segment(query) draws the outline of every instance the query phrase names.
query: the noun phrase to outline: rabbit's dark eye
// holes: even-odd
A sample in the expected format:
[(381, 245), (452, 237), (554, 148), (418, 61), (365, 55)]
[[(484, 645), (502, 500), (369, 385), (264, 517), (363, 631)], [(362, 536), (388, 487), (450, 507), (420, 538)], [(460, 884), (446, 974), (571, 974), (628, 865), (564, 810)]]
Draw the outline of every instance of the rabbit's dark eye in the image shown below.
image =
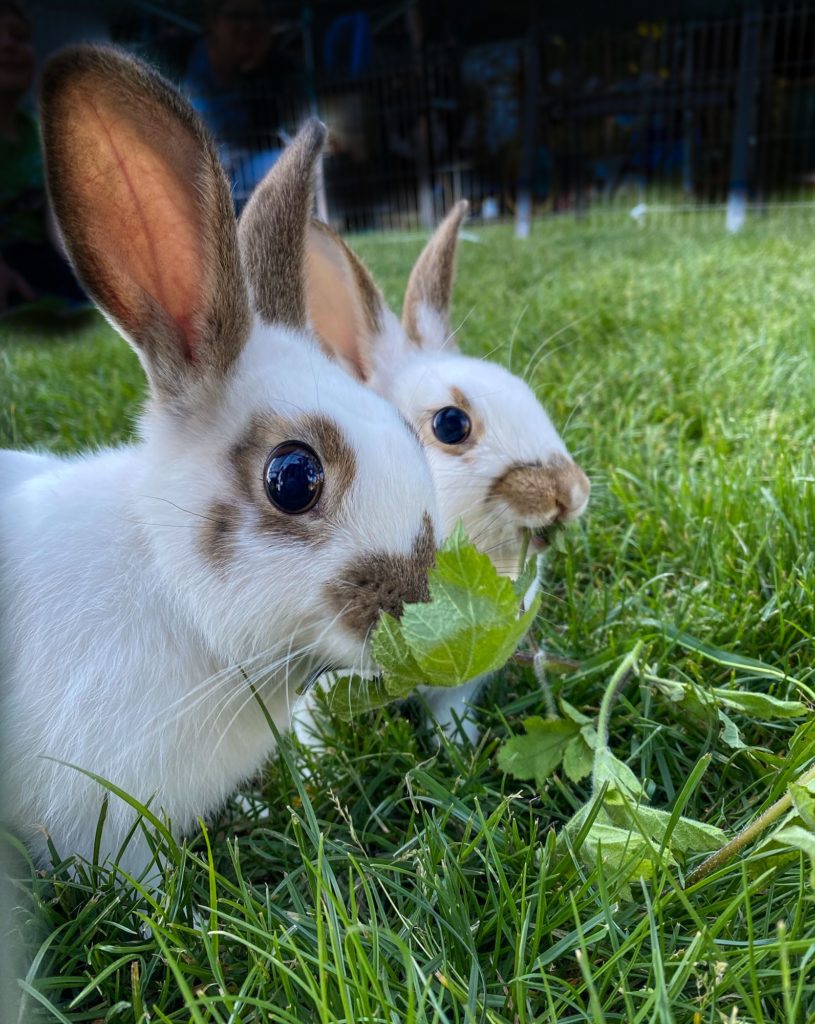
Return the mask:
[(471, 430), (471, 422), (469, 416), (460, 408), (453, 406), (441, 408), (435, 415), (432, 422), (433, 432), (437, 439), (446, 445), (456, 445), (467, 439)]
[(289, 441), (278, 445), (271, 453), (266, 463), (264, 473), (264, 485), (269, 500), (281, 511), (293, 515), (307, 512), (318, 502), (324, 483), (324, 470), (316, 453), (308, 446), (299, 442)]

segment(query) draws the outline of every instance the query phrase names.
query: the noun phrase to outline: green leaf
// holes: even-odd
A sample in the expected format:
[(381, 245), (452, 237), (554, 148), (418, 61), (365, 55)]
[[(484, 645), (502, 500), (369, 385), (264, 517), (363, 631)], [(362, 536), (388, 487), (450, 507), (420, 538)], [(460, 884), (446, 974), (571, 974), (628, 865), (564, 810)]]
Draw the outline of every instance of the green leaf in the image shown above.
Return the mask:
[(605, 785), (612, 789), (618, 789), (636, 799), (645, 798), (644, 788), (630, 768), (612, 754), (608, 747), (599, 747), (595, 754), (594, 764), (593, 787), (596, 794)]
[[(618, 791), (609, 793), (604, 805), (612, 821), (620, 827), (634, 827), (644, 835), (650, 837), (658, 847), (665, 842), (667, 830), (672, 817), (671, 812), (650, 807), (642, 803), (636, 804), (622, 793)], [(709, 852), (720, 848), (727, 840), (726, 834), (719, 828), (694, 819), (679, 816), (667, 840), (671, 850), (682, 852)]]
[(550, 526), (546, 532), (545, 541), (547, 545), (547, 553), (555, 552), (562, 553), (566, 552), (566, 525), (561, 522), (555, 522)]
[(539, 607), (540, 597), (536, 598), (531, 608), (520, 618), (516, 618), (516, 603), (510, 582), (506, 580), (511, 598), (511, 606), (502, 605), (495, 600), (447, 583), (431, 580), (431, 604), (406, 605), (400, 624), (402, 635), (421, 672), (420, 680), (435, 685), (457, 685), (476, 676), (497, 670), (507, 662), (530, 627)]
[(461, 588), (469, 594), (485, 597), (492, 603), (507, 610), (517, 611), (517, 599), (512, 581), (507, 577), (499, 575), (488, 555), (484, 554), (468, 543), (458, 543), (454, 546), (445, 545), (437, 555), (435, 567), (429, 573), (429, 583), (432, 597), (434, 588), (442, 592), (448, 587)]
[(802, 785), (798, 783), (790, 783), (789, 790), (794, 807), (806, 827), (815, 833), (815, 783), (811, 782), (807, 785)]
[(785, 672), (756, 659), (741, 655), (711, 646), (686, 633), (681, 631), (670, 625), (652, 620), (647, 620), (647, 624), (656, 625), (663, 629), (665, 633), (685, 648), (694, 652), (709, 660), (726, 667), (750, 673), (755, 676), (780, 680), (790, 679)]
[(393, 696), (387, 691), (382, 678), (365, 678), (355, 675), (347, 675), (339, 677), (326, 695), (327, 704), (331, 711), (344, 721), (353, 721), (363, 712), (384, 706), (393, 701)]
[[(591, 774), (594, 762), (594, 743), (588, 742), (584, 733), (589, 727), (584, 727), (579, 735), (569, 742), (565, 749), (563, 757), (563, 769), (568, 778), (574, 783), (578, 783), (584, 778)], [(596, 743), (596, 732), (594, 736)]]
[(533, 716), (526, 719), (523, 724), (527, 735), (512, 737), (503, 744), (498, 753), (498, 765), (505, 772), (518, 779), (525, 780), (533, 779), (540, 789), (556, 769), (570, 743), (579, 736), (580, 726), (566, 719), (544, 719), (538, 716)]
[(591, 826), (578, 851), (581, 861), (590, 870), (596, 868), (598, 863), (603, 863), (605, 875), (614, 872), (617, 884), (624, 887), (621, 894), (627, 898), (632, 898), (626, 883), (636, 879), (652, 879), (658, 866), (675, 863), (668, 849), (661, 851), (641, 835), (631, 829), (618, 827), (601, 820), (598, 816)]
[(802, 702), (783, 700), (763, 693), (743, 691), (720, 688), (713, 688), (710, 692), (720, 705), (753, 717), (768, 720), (785, 719), (802, 716), (807, 713), (807, 708)]
[(524, 615), (518, 617), (518, 598), (511, 580), (499, 575), (488, 556), (469, 544), (461, 527), (457, 526), (437, 556), (436, 564), (428, 576), (431, 602), (406, 605), (400, 621), (384, 615), (374, 634), (372, 645), (374, 657), (384, 670), (386, 688), (395, 697), (408, 694), (418, 683), (453, 686), (472, 678), (501, 668), (512, 655), (531, 625), (539, 606), (539, 596)]
[(784, 700), (761, 693), (725, 688), (712, 688), (707, 690), (689, 681), (677, 681), (651, 677), (651, 681), (668, 700), (681, 704), (688, 713), (703, 720), (709, 720), (714, 710), (722, 726), (722, 741), (732, 749), (745, 749), (747, 745), (743, 742), (739, 729), (723, 709), (770, 721), (798, 717), (807, 713), (807, 707), (801, 702)]
[(793, 847), (802, 851), (807, 854), (810, 860), (810, 873), (809, 878), (810, 886), (815, 889), (815, 834), (811, 831), (798, 825), (789, 825), (774, 834), (773, 839), (776, 844)]
[(815, 716), (810, 716), (807, 721), (798, 726), (792, 736), (789, 743), (789, 753), (786, 760), (789, 771), (793, 772), (804, 765), (815, 757)]
[(688, 714), (703, 722), (709, 722), (712, 714), (715, 710), (715, 702), (708, 692), (688, 680), (679, 681), (650, 676), (649, 680), (666, 699), (673, 703), (682, 705), (683, 713)]
[(740, 731), (733, 721), (720, 709), (717, 715), (722, 726), (721, 737), (723, 742), (732, 749), (746, 749), (747, 747), (742, 738)]
[(442, 544), (440, 550), (443, 552), (451, 551), (469, 544), (469, 540), (466, 533), (462, 519), (458, 518), (452, 530)]
[(540, 555), (534, 553), (527, 561), (521, 574), (512, 584), (517, 601), (522, 601), (528, 591), (538, 576)]
[(373, 658), (384, 672), (384, 686), (393, 698), (409, 693), (419, 683), (423, 681), (422, 671), (412, 655), (402, 634), (399, 622), (388, 613), (383, 613), (371, 639), (371, 647)]
[(562, 713), (568, 718), (582, 726), (587, 725), (592, 726), (592, 719), (580, 712), (562, 697), (559, 701), (559, 705)]

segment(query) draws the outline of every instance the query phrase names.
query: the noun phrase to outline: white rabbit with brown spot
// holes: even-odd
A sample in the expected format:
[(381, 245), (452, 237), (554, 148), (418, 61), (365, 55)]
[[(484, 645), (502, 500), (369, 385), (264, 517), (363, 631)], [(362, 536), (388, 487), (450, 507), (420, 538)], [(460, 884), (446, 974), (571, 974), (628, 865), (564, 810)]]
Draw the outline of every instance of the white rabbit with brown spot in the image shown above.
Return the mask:
[[(410, 275), (401, 322), (388, 307), (363, 263), (326, 225), (313, 222), (308, 239), (308, 302), (310, 319), (325, 347), (349, 372), (392, 403), (415, 428), (426, 449), (436, 485), (445, 530), (449, 532), (460, 518), (474, 544), (489, 554), (502, 574), (511, 575), (517, 570), (524, 530), (532, 531), (532, 548), (543, 546), (546, 528), (578, 518), (588, 505), (590, 481), (572, 457), (534, 392), (522, 379), (491, 361), (464, 356), (459, 350), (449, 320), (458, 232), (468, 206), (462, 201), (453, 208), (426, 245)], [(467, 706), (484, 680), (475, 680), (454, 688), (426, 688), (424, 694), (439, 723), (449, 730), (458, 716), (471, 740), (479, 734)]]
[[(70, 458), (0, 452), (2, 764), (9, 818), (42, 864), (49, 835), (60, 854), (91, 856), (105, 790), (80, 770), (95, 773), (167, 817), (182, 835), (257, 770), (275, 743), (252, 689), (261, 697), (278, 728), (287, 728), (296, 691), (325, 666), (369, 666), (368, 637), (382, 609), (398, 614), (404, 601), (422, 600), (434, 554), (437, 519), (433, 483), (423, 448), (394, 407), (325, 358), (307, 324), (303, 248), (312, 205), (312, 180), (326, 131), (317, 121), (307, 124), (254, 194), (237, 229), (226, 182), (212, 143), (191, 108), (167, 82), (143, 64), (112, 49), (80, 46), (54, 57), (43, 73), (41, 108), (47, 177), (56, 217), (77, 274), (106, 316), (139, 353), (151, 390), (135, 444)], [(137, 818), (127, 803), (111, 795), (101, 841), (102, 856), (115, 856)], [(137, 835), (120, 861), (136, 871), (149, 862), (147, 843)]]

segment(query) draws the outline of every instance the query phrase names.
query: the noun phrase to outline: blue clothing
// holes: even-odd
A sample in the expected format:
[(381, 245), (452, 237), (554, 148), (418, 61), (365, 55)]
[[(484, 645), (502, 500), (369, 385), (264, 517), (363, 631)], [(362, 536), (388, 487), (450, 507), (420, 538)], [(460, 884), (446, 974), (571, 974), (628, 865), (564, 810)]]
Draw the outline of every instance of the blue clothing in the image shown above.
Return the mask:
[(219, 142), (247, 147), (251, 142), (253, 125), (243, 82), (227, 88), (216, 80), (207, 51), (206, 40), (202, 38), (194, 47), (190, 55), (184, 82), (184, 87), (193, 107)]
[[(191, 52), (184, 81), (184, 88), (193, 107), (213, 134), (217, 144), (221, 161), (232, 183), (235, 205), (239, 211), (254, 188), (279, 157), (283, 147), (269, 146), (269, 138), (276, 136), (279, 125), (268, 123), (274, 120), (277, 112), (272, 96), (258, 90), (257, 84), (245, 79), (230, 87), (225, 87), (217, 81), (208, 56), (205, 39), (200, 39)], [(262, 111), (265, 123), (259, 126), (254, 120), (258, 109)]]

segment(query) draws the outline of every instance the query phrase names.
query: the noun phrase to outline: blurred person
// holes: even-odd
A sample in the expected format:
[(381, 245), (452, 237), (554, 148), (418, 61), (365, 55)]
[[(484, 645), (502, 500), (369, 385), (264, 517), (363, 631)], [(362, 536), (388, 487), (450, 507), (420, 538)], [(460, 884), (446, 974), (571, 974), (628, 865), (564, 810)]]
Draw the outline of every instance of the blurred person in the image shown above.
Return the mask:
[(38, 127), (33, 116), (24, 109), (21, 102), (32, 85), (35, 67), (30, 20), (17, 0), (0, 0), (0, 313), (27, 302), (52, 297), (65, 301), (69, 306), (84, 305), (87, 301), (66, 261), (50, 236), (48, 211)]
[(285, 55), (271, 52), (276, 28), (265, 0), (209, 0), (206, 7), (205, 35), (194, 47), (188, 62), (184, 85), (193, 106), (213, 133), (218, 143), (221, 160), (232, 180), (236, 204), (239, 208), (257, 183), (276, 160), (282, 150), (281, 125), (276, 102), (282, 81), (293, 69)]

